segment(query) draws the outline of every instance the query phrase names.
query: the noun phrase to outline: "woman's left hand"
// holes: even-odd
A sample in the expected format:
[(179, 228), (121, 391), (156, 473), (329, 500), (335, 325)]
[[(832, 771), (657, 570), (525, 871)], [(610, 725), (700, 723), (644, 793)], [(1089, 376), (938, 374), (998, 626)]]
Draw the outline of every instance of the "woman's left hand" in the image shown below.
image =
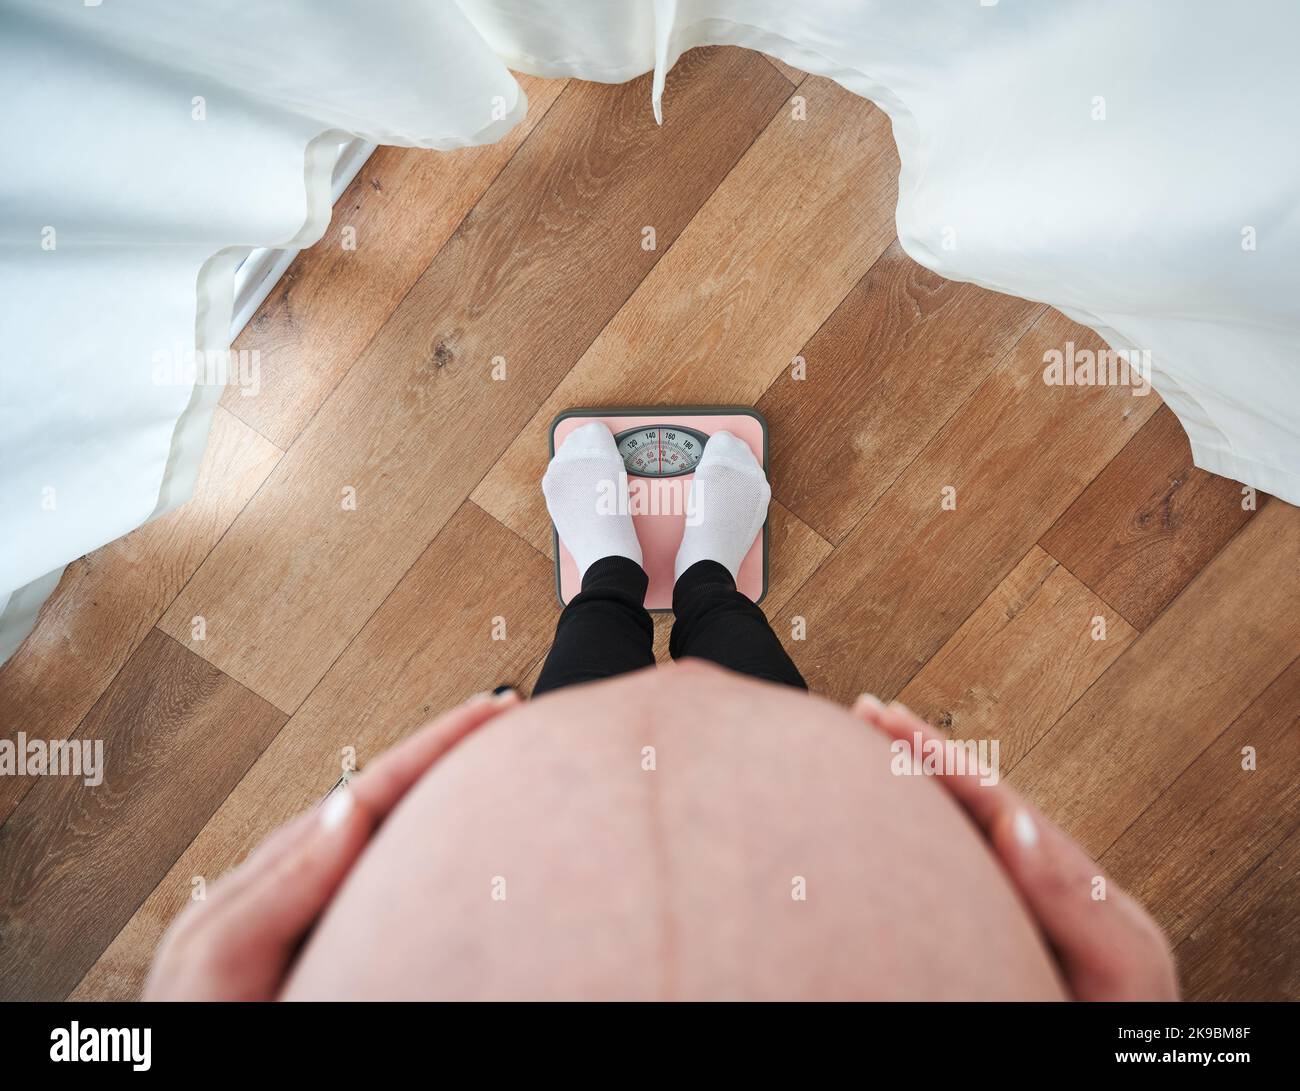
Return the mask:
[[(1138, 901), (1117, 887), (1073, 839), (1034, 808), (1006, 783), (984, 784), (980, 772), (940, 773), (936, 777), (979, 827), (1049, 943), (1072, 996), (1080, 1001), (1178, 1000), (1178, 986), (1174, 960), (1163, 932)], [(897, 702), (886, 707), (869, 694), (861, 696), (852, 709), (857, 716), (893, 738), (912, 746), (917, 735), (925, 743), (943, 744), (944, 735)], [(1105, 897), (1097, 899), (1098, 881), (1104, 881)]]
[(427, 724), (408, 739), (380, 756), (360, 775), (330, 795), (325, 802), (276, 831), (237, 868), (214, 884), (206, 900), (193, 903), (174, 922), (159, 948), (144, 993), (145, 1000), (271, 1000), (277, 996), (302, 941), (316, 923), (379, 824), (429, 768), (465, 736), (499, 714), (521, 703), (518, 694), (509, 690), (496, 697), (483, 693)]

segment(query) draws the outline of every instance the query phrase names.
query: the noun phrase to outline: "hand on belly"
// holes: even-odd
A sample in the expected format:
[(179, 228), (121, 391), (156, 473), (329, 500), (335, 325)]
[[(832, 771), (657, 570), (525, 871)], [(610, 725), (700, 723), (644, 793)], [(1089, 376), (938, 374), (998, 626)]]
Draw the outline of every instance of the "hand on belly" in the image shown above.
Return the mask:
[(505, 715), (461, 742), (416, 785), (367, 847), (304, 951), (284, 991), (285, 997), (764, 998), (1049, 998), (1063, 995), (1053, 964), (1023, 907), (986, 845), (957, 805), (928, 778), (892, 775), (888, 739), (829, 702), (697, 664), (683, 664), (562, 691)]

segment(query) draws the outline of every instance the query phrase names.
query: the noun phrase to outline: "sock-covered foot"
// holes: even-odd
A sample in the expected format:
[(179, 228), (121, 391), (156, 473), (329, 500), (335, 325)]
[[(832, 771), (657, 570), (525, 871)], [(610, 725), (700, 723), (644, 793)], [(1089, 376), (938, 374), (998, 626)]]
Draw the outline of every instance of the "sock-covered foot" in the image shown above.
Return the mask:
[(552, 459), (542, 481), (547, 507), (561, 540), (574, 558), (581, 577), (594, 561), (610, 556), (622, 556), (641, 564), (643, 557), (628, 508), (626, 479), (619, 476), (626, 471), (610, 430), (601, 422), (592, 422), (577, 429), (568, 435)]
[(675, 579), (700, 560), (713, 560), (724, 565), (735, 579), (741, 563), (765, 522), (771, 491), (763, 470), (748, 445), (729, 432), (720, 431), (710, 436), (695, 474), (692, 489), (693, 518), (688, 519), (675, 564)]

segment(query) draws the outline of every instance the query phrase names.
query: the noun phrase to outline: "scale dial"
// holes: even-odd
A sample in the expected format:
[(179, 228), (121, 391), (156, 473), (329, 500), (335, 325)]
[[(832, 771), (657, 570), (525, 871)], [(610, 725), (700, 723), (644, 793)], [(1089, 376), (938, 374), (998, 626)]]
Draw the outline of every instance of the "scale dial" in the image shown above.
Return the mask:
[(651, 424), (621, 432), (614, 437), (628, 475), (659, 478), (679, 476), (691, 473), (696, 469), (708, 438), (706, 434), (693, 429), (671, 424)]

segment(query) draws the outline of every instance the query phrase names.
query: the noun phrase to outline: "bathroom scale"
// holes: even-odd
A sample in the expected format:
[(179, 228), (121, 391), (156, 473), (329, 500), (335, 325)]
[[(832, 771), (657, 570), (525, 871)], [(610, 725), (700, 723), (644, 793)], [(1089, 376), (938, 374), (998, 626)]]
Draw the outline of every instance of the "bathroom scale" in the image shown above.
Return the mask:
[[(595, 419), (604, 423), (613, 434), (627, 474), (629, 508), (644, 557), (643, 566), (649, 578), (645, 607), (653, 611), (671, 610), (675, 559), (690, 511), (690, 490), (694, 471), (712, 433), (725, 430), (748, 444), (766, 473), (768, 466), (768, 429), (764, 417), (751, 408), (724, 406), (700, 407), (665, 406), (657, 407), (576, 408), (561, 412), (550, 427), (550, 451), (552, 455), (571, 431)], [(766, 520), (738, 570), (737, 588), (754, 602), (760, 602), (767, 592), (769, 528)], [(582, 589), (576, 563), (554, 533), (557, 595), (565, 605)]]

